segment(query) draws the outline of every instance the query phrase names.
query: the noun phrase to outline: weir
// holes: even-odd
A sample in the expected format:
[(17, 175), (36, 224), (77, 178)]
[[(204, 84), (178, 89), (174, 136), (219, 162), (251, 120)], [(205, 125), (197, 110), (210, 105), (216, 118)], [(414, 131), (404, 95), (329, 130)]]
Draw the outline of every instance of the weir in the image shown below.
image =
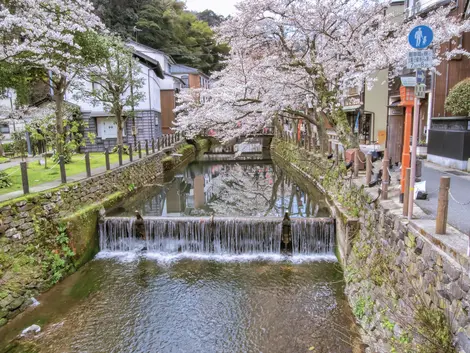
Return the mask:
[[(127, 217), (107, 217), (100, 225), (100, 247), (102, 251), (120, 252), (138, 250), (144, 248), (151, 252), (170, 253), (186, 252), (204, 254), (210, 253), (217, 254), (281, 254), (283, 234), (282, 218), (220, 217), (146, 217), (143, 221), (144, 232), (141, 225), (137, 226), (135, 218)], [(292, 218), (290, 226), (289, 249), (293, 255), (316, 255), (333, 254), (335, 242), (335, 226), (333, 218)]]

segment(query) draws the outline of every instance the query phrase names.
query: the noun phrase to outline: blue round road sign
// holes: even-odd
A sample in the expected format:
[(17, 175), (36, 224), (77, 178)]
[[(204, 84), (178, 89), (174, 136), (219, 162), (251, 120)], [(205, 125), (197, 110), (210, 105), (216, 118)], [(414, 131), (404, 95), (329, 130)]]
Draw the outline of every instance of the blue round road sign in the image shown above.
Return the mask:
[(433, 39), (433, 32), (430, 27), (424, 25), (420, 25), (413, 28), (410, 32), (408, 38), (409, 43), (413, 48), (418, 49), (424, 49), (430, 45)]

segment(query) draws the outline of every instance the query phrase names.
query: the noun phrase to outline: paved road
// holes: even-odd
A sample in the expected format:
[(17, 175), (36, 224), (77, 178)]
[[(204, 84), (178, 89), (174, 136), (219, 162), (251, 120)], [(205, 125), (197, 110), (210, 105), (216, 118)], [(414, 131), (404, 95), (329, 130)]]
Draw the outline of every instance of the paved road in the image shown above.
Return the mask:
[[(464, 173), (460, 176), (448, 173), (451, 169), (438, 166), (431, 163), (424, 162), (422, 172), (422, 180), (426, 180), (426, 187), (428, 194), (429, 200), (416, 200), (416, 203), (427, 213), (436, 216), (437, 210), (438, 190), (441, 176), (447, 176), (451, 177), (451, 192), (456, 201), (449, 197), (449, 206), (448, 223), (466, 234), (470, 235), (470, 173)], [(465, 206), (458, 203), (467, 203)]]

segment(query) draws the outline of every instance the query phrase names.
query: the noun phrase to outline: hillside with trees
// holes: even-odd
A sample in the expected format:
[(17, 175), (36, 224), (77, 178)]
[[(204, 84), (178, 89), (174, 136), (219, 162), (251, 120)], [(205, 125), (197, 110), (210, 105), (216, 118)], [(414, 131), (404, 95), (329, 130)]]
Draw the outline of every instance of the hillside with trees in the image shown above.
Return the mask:
[(221, 69), (223, 57), (228, 54), (229, 50), (228, 46), (223, 44), (217, 44), (214, 32), (212, 28), (221, 24), (226, 19), (210, 10), (199, 13), (187, 11), (185, 3), (177, 0), (134, 0), (130, 1), (120, 0), (94, 0), (97, 13), (107, 27), (112, 31), (118, 33), (125, 38), (136, 38), (138, 42), (163, 51), (171, 55), (176, 62), (197, 68), (206, 73), (210, 73)]

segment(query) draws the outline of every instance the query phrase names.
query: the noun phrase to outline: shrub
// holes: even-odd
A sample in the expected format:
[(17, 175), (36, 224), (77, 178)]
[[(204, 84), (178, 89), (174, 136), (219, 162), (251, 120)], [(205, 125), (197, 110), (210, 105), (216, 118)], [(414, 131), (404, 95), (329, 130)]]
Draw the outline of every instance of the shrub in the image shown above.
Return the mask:
[(466, 116), (470, 115), (470, 78), (467, 78), (458, 83), (451, 89), (449, 94), (445, 102), (445, 109), (451, 113), (456, 116)]
[(0, 170), (0, 189), (3, 188), (7, 188), (11, 186), (12, 184), (10, 176), (4, 171), (2, 170)]
[[(123, 145), (122, 147), (122, 151), (123, 155), (128, 155), (129, 153), (129, 146), (127, 146)], [(117, 153), (118, 151), (118, 146), (116, 145), (111, 151), (110, 153)]]

